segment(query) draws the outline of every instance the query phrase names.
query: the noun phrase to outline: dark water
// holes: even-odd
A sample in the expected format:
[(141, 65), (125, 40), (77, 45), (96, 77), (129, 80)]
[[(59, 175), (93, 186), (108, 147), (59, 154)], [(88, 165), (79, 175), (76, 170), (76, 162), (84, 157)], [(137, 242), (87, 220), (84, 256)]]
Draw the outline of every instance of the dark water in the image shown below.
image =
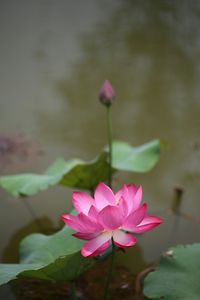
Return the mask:
[[(179, 1), (162, 0), (84, 1), (44, 0), (24, 1), (26, 0), (8, 1), (2, 0), (0, 4), (0, 73), (1, 133), (2, 137), (8, 136), (16, 139), (20, 134), (31, 141), (25, 151), (8, 153), (5, 160), (5, 153), (0, 150), (0, 165), (2, 174), (26, 171), (41, 172), (58, 157), (93, 159), (106, 142), (105, 121), (105, 110), (98, 102), (97, 97), (98, 91), (104, 79), (109, 79), (117, 91), (117, 98), (113, 108), (113, 125), (115, 138), (125, 140), (136, 146), (157, 137), (163, 139), (167, 145), (163, 153), (159, 164), (150, 173), (142, 175), (119, 173), (114, 180), (116, 189), (124, 182), (133, 182), (143, 184), (144, 198), (149, 204), (150, 210), (164, 218), (164, 224), (155, 230), (139, 238), (138, 246), (129, 250), (127, 255), (120, 255), (119, 262), (128, 267), (134, 272), (138, 272), (147, 264), (157, 259), (160, 254), (170, 246), (180, 243), (199, 242), (200, 180), (200, 138), (199, 134), (200, 122), (200, 2), (195, 0)], [(0, 239), (0, 253), (2, 262), (12, 262), (17, 260), (17, 249), (20, 239), (28, 233), (39, 230), (41, 226), (49, 230), (58, 226), (60, 215), (70, 208), (71, 194), (72, 190), (56, 187), (29, 198), (27, 204), (18, 199), (14, 199), (3, 191), (0, 191)], [(182, 215), (176, 216), (167, 212), (175, 197), (174, 187), (178, 185), (184, 188), (180, 211)], [(41, 223), (35, 222), (30, 206)]]

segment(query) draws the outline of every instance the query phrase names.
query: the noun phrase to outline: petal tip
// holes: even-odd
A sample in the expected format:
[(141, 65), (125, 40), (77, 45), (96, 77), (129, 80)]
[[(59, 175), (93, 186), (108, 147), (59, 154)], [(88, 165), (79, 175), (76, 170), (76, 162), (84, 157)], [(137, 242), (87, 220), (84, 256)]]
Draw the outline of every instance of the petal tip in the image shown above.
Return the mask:
[(62, 214), (60, 217), (60, 219), (64, 221), (69, 219), (68, 214)]

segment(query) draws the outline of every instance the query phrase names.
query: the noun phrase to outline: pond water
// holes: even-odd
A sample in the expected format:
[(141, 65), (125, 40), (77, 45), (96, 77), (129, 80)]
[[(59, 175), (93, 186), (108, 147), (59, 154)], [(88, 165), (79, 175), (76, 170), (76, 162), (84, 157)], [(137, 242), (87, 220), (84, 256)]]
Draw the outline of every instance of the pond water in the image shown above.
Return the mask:
[[(108, 0), (65, 1), (61, 0), (7, 1), (3, 0), (0, 4), (0, 85), (1, 123), (0, 142), (0, 174), (24, 172), (43, 172), (58, 156), (67, 159), (78, 157), (87, 160), (93, 159), (106, 143), (105, 118), (105, 109), (98, 103), (97, 94), (104, 79), (109, 79), (116, 89), (117, 99), (113, 106), (113, 129), (115, 139), (124, 140), (136, 146), (155, 138), (161, 138), (166, 145), (159, 163), (150, 173), (140, 174), (118, 173), (114, 179), (114, 185), (117, 190), (123, 182), (134, 182), (143, 185), (144, 199), (148, 202), (151, 211), (164, 218), (164, 224), (155, 230), (139, 238), (138, 246), (128, 250), (127, 255), (119, 254), (118, 263), (129, 268), (134, 273), (142, 270), (145, 266), (154, 261), (171, 245), (199, 242), (200, 180), (200, 83), (200, 2), (193, 0), (143, 0)], [(1, 262), (16, 262), (18, 257), (17, 250), (20, 239), (29, 233), (38, 231), (42, 229), (50, 232), (60, 225), (60, 215), (70, 209), (72, 190), (57, 186), (27, 199), (15, 199), (2, 190), (0, 192), (0, 252)], [(173, 205), (177, 184), (183, 191), (179, 216), (168, 212)], [(1, 290), (2, 299), (8, 299), (7, 288)]]

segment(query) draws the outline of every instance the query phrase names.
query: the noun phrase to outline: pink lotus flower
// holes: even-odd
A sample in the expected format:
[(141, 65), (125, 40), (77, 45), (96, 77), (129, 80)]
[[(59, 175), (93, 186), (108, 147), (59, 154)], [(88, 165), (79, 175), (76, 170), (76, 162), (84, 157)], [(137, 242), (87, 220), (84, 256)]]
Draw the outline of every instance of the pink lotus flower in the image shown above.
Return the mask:
[(99, 98), (102, 104), (108, 105), (112, 104), (113, 101), (115, 97), (115, 92), (112, 86), (108, 80), (105, 80), (100, 90), (99, 94)]
[(114, 242), (114, 245), (120, 248), (126, 248), (135, 245), (137, 241), (133, 233), (139, 234), (150, 230), (162, 223), (161, 219), (155, 216), (147, 215), (147, 204), (140, 205), (142, 198), (142, 189), (141, 185), (138, 189), (135, 185), (124, 185), (115, 195), (108, 186), (103, 183), (99, 183), (94, 194), (94, 198), (83, 192), (73, 192), (73, 205), (79, 215), (75, 216), (68, 214), (62, 215), (63, 221), (70, 227), (76, 231), (78, 231), (72, 235), (80, 239), (87, 240), (89, 241), (82, 247), (81, 252), (84, 257), (98, 256), (100, 254)]

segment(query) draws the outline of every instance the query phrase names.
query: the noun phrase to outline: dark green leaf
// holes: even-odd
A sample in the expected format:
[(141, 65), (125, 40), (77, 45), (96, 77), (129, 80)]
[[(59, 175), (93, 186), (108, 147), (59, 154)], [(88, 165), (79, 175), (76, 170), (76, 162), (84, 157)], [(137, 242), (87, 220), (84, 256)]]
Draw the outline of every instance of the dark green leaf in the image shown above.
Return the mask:
[(33, 195), (39, 191), (47, 189), (50, 185), (61, 184), (66, 186), (87, 189), (92, 189), (96, 186), (99, 181), (105, 181), (107, 176), (107, 165), (106, 158), (107, 154), (104, 152), (96, 160), (87, 163), (77, 159), (66, 162), (62, 159), (56, 160), (52, 166), (45, 171), (43, 175), (33, 174), (28, 174), (14, 175), (4, 176), (0, 177), (0, 186), (6, 190), (14, 196), (28, 196)]
[(192, 245), (185, 245), (187, 246), (180, 245), (170, 250), (165, 254), (161, 258), (160, 262), (155, 271), (149, 274), (146, 278), (144, 282), (144, 294), (148, 297), (152, 299), (180, 300), (200, 300), (200, 244), (194, 244)]
[[(4, 176), (0, 177), (0, 186), (2, 187), (14, 196), (28, 196), (33, 195), (39, 191), (47, 189), (51, 185), (59, 184), (75, 188), (93, 190), (100, 181), (106, 181), (108, 172), (107, 154), (107, 150), (105, 149), (95, 160), (86, 163), (86, 162), (76, 159), (66, 162), (62, 159), (56, 160), (52, 166), (45, 171), (43, 175), (31, 174), (27, 174)], [(160, 140), (155, 140), (138, 147), (133, 147), (126, 143), (120, 142), (113, 142), (113, 172), (120, 170), (124, 171), (139, 172), (147, 172), (158, 162), (160, 155)]]
[(90, 267), (94, 263), (94, 259), (81, 257), (80, 250), (84, 242), (72, 236), (73, 231), (65, 226), (62, 230), (52, 235), (48, 236), (41, 234), (33, 234), (27, 237), (21, 242), (20, 249), (20, 255), (21, 259), (20, 264), (0, 264), (0, 284), (4, 284), (20, 276), (32, 277), (42, 279), (58, 281), (67, 281), (76, 279), (79, 275)]

